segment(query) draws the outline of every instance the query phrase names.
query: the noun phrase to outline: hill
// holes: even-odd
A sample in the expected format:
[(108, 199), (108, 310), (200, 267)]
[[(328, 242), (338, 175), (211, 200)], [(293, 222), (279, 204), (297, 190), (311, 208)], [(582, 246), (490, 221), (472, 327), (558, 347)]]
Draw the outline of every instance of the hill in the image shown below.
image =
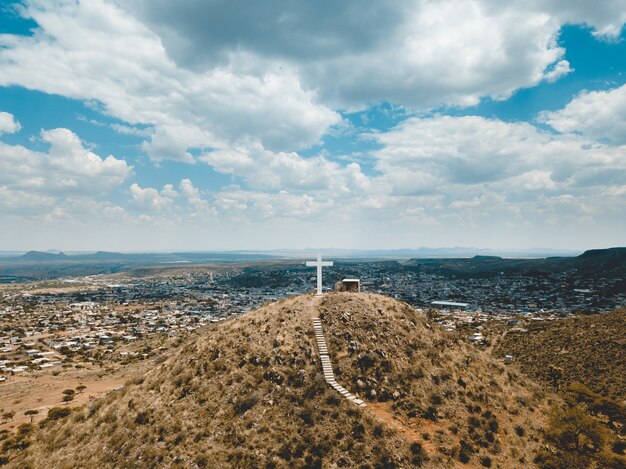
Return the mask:
[[(269, 304), (246, 316), (207, 327), (139, 379), (82, 408), (55, 410), (42, 424), (42, 429), (25, 426), (13, 437), (6, 437), (3, 447), (11, 467), (284, 467), (471, 467), (526, 467), (540, 445), (546, 405), (542, 389), (486, 353), (429, 323), (426, 317), (407, 305), (382, 296), (367, 294), (335, 294), (324, 297), (301, 296)], [(325, 384), (311, 320), (319, 313), (338, 382), (366, 401), (367, 407), (356, 406)]]
[(600, 275), (611, 275), (620, 278), (626, 277), (626, 248), (622, 247), (590, 250), (576, 257), (552, 257), (533, 259), (515, 259), (493, 256), (477, 255), (472, 258), (428, 259), (412, 259), (402, 264), (408, 268), (418, 268), (426, 272), (432, 272), (447, 276), (470, 277), (481, 278), (513, 273), (520, 273), (532, 276), (540, 276), (553, 272), (575, 271), (574, 277), (582, 279)]
[(69, 257), (62, 253), (55, 253), (36, 251), (30, 251), (16, 258), (17, 260), (29, 262), (41, 262), (60, 261), (65, 260)]
[[(597, 393), (626, 403), (626, 308), (609, 313), (565, 319), (557, 321), (545, 321), (533, 322), (526, 325), (527, 332), (523, 334), (506, 334), (499, 342), (493, 353), (500, 356), (507, 354), (513, 355), (525, 373), (535, 378), (562, 388), (575, 382), (581, 383)], [(559, 369), (560, 376), (555, 382), (554, 367)]]
[[(544, 382), (563, 397), (565, 403), (559, 408), (553, 408), (546, 429), (545, 439), (550, 450), (541, 452), (536, 461), (543, 467), (585, 467), (626, 468), (626, 353), (626, 308), (614, 312), (553, 321), (534, 322), (526, 325), (526, 333), (504, 334), (492, 352), (497, 356), (512, 354), (515, 361), (528, 376)], [(580, 438), (580, 431), (586, 436)]]

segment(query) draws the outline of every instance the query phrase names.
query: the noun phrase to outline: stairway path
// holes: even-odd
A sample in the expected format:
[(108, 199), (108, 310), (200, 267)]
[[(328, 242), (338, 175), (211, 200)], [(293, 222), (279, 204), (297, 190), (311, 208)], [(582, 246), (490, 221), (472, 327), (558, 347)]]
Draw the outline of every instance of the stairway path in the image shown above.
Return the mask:
[(352, 394), (342, 386), (336, 382), (327, 346), (322, 327), (321, 320), (319, 317), (313, 317), (313, 325), (317, 342), (320, 357), (322, 365), (322, 369), (326, 382), (334, 389), (347, 399), (362, 407), (366, 406), (365, 402)]

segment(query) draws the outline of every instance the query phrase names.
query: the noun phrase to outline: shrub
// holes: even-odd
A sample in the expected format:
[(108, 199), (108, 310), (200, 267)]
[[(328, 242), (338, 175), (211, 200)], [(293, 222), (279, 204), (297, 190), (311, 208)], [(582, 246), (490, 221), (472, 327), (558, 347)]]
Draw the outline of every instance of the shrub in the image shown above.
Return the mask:
[(626, 442), (624, 441), (619, 441), (619, 440), (614, 442), (611, 446), (611, 450), (616, 454), (620, 455), (624, 455), (626, 450)]
[(430, 406), (422, 413), (422, 417), (426, 419), (432, 420), (434, 422), (438, 421), (437, 420), (437, 410), (434, 406)]
[(134, 420), (136, 424), (140, 425), (144, 425), (149, 423), (150, 419), (150, 413), (147, 411), (142, 411), (137, 414)]
[(470, 416), (468, 419), (468, 424), (469, 424), (471, 428), (476, 428), (480, 427), (480, 421), (477, 417), (473, 416)]
[(412, 461), (413, 465), (417, 466), (421, 466), (422, 463), (427, 459), (426, 454), (421, 444), (417, 442), (411, 444), (410, 448), (412, 455)]
[(550, 413), (545, 438), (553, 447), (552, 451), (546, 450), (541, 450), (535, 459), (535, 463), (541, 468), (549, 469), (558, 468), (585, 468), (591, 465), (592, 460), (599, 455), (602, 450), (606, 436), (606, 432), (598, 422), (584, 412), (580, 406), (562, 409), (555, 406)]
[(437, 394), (433, 394), (430, 399), (432, 404), (437, 406), (442, 404), (442, 397)]
[(238, 400), (234, 405), (234, 410), (237, 415), (241, 415), (243, 414), (255, 406), (259, 402), (260, 398), (256, 393), (252, 393)]
[(50, 409), (49, 410), (46, 419), (54, 421), (55, 420), (59, 420), (66, 417), (71, 414), (72, 410), (72, 409), (65, 407), (54, 407)]

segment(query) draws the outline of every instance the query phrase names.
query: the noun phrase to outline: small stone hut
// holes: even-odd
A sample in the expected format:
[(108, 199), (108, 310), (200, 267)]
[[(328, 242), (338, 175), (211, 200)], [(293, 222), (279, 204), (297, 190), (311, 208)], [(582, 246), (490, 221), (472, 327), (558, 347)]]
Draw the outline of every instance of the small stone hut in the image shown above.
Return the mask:
[(343, 279), (335, 284), (335, 292), (360, 292), (361, 287), (360, 283), (360, 279)]

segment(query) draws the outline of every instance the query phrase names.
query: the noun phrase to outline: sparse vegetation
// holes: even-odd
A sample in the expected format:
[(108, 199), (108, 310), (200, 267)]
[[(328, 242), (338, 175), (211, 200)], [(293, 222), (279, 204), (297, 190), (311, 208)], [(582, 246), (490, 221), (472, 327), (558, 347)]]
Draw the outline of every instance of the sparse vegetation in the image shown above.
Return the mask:
[[(320, 305), (326, 336), (338, 381), (371, 405), (359, 409), (325, 384), (311, 328), (311, 297), (299, 297), (270, 304), (242, 318), (207, 327), (178, 345), (178, 350), (139, 379), (129, 380), (123, 387), (74, 410), (66, 406), (50, 409), (46, 418), (3, 453), (15, 466), (47, 467), (121, 467), (138, 463), (148, 467), (342, 467), (454, 467), (464, 462), (474, 467), (527, 467), (534, 460), (548, 468), (549, 455), (539, 452), (542, 443), (542, 427), (549, 428), (550, 449), (561, 452), (568, 417), (551, 414), (549, 425), (544, 419), (546, 396), (542, 388), (492, 357), (430, 323), (426, 317), (404, 304), (378, 295), (337, 294), (326, 297)], [(623, 448), (603, 432), (596, 441), (593, 424), (585, 434), (593, 446), (581, 442), (582, 452), (593, 450), (593, 457), (615, 462)], [(616, 422), (621, 414), (599, 396), (575, 387), (566, 403), (588, 407)], [(64, 394), (69, 397), (84, 390), (77, 387)], [(552, 396), (557, 409), (562, 401)]]
[[(493, 352), (497, 354), (512, 353), (525, 373), (544, 382), (563, 397), (563, 401), (557, 401), (553, 404), (548, 425), (546, 429), (545, 441), (551, 449), (540, 451), (535, 461), (541, 468), (585, 468), (594, 464), (600, 467), (626, 467), (626, 458), (618, 451), (613, 451), (626, 437), (626, 407), (624, 403), (626, 384), (626, 340), (623, 332), (626, 328), (626, 308), (609, 313), (561, 320), (549, 323), (531, 324), (527, 334), (508, 334)], [(527, 433), (523, 427), (515, 427), (517, 436)]]

